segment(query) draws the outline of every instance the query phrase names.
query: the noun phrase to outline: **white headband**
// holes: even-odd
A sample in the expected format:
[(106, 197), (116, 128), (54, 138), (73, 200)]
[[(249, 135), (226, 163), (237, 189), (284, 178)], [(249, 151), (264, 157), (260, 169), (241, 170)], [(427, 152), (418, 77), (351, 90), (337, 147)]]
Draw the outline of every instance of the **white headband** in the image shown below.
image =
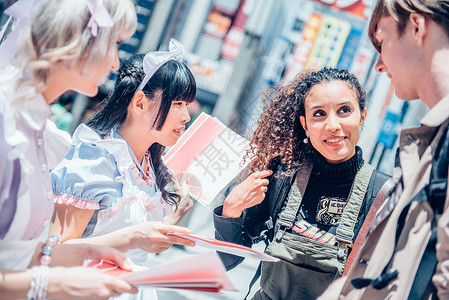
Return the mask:
[(160, 51), (150, 52), (146, 54), (143, 60), (143, 69), (145, 74), (146, 74), (143, 80), (137, 89), (137, 91), (141, 91), (145, 86), (149, 80), (160, 67), (167, 62), (171, 60), (183, 61), (183, 56), (185, 52), (184, 46), (181, 43), (174, 39), (171, 39), (169, 45), (169, 51)]

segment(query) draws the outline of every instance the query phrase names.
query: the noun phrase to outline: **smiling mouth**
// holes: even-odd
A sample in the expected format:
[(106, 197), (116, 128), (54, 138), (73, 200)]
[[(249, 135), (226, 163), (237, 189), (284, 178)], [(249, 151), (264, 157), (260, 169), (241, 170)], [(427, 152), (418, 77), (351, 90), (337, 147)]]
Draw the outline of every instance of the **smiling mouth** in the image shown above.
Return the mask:
[(348, 137), (340, 137), (338, 138), (333, 138), (324, 140), (324, 142), (334, 144), (334, 143), (338, 143), (342, 141)]
[(182, 135), (181, 134), (184, 129), (185, 128), (181, 129), (177, 129), (173, 131), (178, 135)]

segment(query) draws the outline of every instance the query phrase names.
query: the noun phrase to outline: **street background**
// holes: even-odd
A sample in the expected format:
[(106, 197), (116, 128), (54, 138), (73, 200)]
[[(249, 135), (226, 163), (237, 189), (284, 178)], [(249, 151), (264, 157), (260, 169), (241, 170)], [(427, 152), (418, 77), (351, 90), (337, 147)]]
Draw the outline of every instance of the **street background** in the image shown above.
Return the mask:
[[(250, 138), (252, 125), (265, 105), (264, 96), (273, 86), (286, 84), (299, 72), (307, 68), (336, 67), (351, 70), (358, 78), (369, 95), (368, 114), (358, 145), (363, 149), (364, 159), (381, 171), (392, 175), (394, 154), (398, 144), (398, 133), (404, 127), (416, 126), (428, 109), (423, 103), (415, 101), (401, 102), (394, 94), (394, 88), (386, 75), (375, 72), (373, 67), (378, 56), (367, 36), (368, 22), (375, 0), (136, 0), (136, 9), (138, 16), (138, 27), (133, 37), (124, 41), (119, 50), (120, 59), (125, 60), (135, 53), (167, 49), (171, 37), (179, 40), (186, 48), (185, 62), (194, 74), (198, 88), (196, 101), (190, 105), (191, 124), (202, 111), (218, 119), (240, 135)], [(91, 98), (74, 93), (64, 94), (52, 107), (58, 127), (71, 133), (82, 122), (88, 119), (111, 90), (116, 76), (112, 74), (101, 88), (99, 94)], [(177, 290), (158, 290), (159, 299), (242, 299), (247, 292), (249, 284), (258, 265), (257, 261), (248, 259), (227, 274), (239, 292), (215, 294)], [(197, 203), (188, 217), (180, 225), (188, 227), (196, 234), (214, 238), (212, 211), (220, 202), (219, 198), (207, 207)], [(152, 257), (150, 265), (156, 265), (210, 250), (198, 247), (184, 249), (173, 247), (166, 251)], [(262, 252), (264, 247), (262, 243), (254, 247)], [(0, 24), (4, 24), (8, 16), (2, 15)], [(258, 288), (257, 282), (252, 290), (253, 294)]]
[[(428, 109), (424, 104), (418, 101), (400, 101), (395, 95), (389, 78), (384, 74), (377, 73), (373, 68), (378, 56), (368, 37), (368, 22), (375, 0), (136, 0), (138, 23), (136, 33), (119, 46), (119, 59), (124, 60), (136, 53), (167, 49), (171, 38), (175, 38), (185, 46), (186, 52), (184, 60), (194, 75), (197, 83), (197, 100), (190, 105), (191, 124), (200, 113), (204, 112), (216, 118), (240, 135), (250, 138), (252, 126), (266, 103), (264, 97), (273, 86), (286, 84), (297, 74), (307, 68), (335, 67), (349, 70), (356, 75), (369, 95), (368, 115), (359, 141), (365, 160), (385, 173), (392, 174), (394, 155), (398, 142), (398, 133), (404, 127), (416, 126)], [(116, 77), (113, 73), (100, 88), (99, 94), (91, 98), (74, 93), (66, 93), (52, 107), (58, 127), (71, 133), (82, 122), (88, 119), (98, 107), (98, 103), (103, 100), (112, 89)], [(5, 22), (7, 18), (3, 17), (0, 21)]]

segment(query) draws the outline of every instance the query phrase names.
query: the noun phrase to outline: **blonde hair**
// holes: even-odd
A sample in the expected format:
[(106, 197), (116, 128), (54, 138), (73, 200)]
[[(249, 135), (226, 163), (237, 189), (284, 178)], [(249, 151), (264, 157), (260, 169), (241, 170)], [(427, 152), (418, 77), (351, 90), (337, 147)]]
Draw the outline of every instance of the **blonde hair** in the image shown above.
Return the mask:
[(114, 45), (119, 37), (128, 37), (134, 33), (137, 23), (137, 18), (133, 2), (129, 0), (103, 0), (104, 5), (108, 11), (113, 22), (113, 27), (99, 27), (97, 36), (92, 35), (91, 28), (87, 27), (91, 14), (87, 6), (87, 0), (42, 0), (32, 15), (30, 21), (20, 34), (17, 53), (14, 62), (20, 73), (13, 75), (14, 85), (13, 106), (17, 105), (34, 97), (45, 89), (47, 80), (51, 74), (53, 66), (58, 63), (63, 63), (70, 67), (81, 66), (83, 71), (98, 69), (106, 57), (109, 63), (114, 59), (115, 51), (109, 51)]

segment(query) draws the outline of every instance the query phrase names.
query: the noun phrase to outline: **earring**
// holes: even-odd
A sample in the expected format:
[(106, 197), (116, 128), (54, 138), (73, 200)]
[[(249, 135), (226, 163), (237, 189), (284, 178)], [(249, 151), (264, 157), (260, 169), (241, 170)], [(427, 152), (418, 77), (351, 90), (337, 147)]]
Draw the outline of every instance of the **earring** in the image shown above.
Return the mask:
[(309, 140), (309, 136), (308, 131), (305, 131), (306, 138), (303, 139), (303, 143), (306, 144), (307, 144)]

